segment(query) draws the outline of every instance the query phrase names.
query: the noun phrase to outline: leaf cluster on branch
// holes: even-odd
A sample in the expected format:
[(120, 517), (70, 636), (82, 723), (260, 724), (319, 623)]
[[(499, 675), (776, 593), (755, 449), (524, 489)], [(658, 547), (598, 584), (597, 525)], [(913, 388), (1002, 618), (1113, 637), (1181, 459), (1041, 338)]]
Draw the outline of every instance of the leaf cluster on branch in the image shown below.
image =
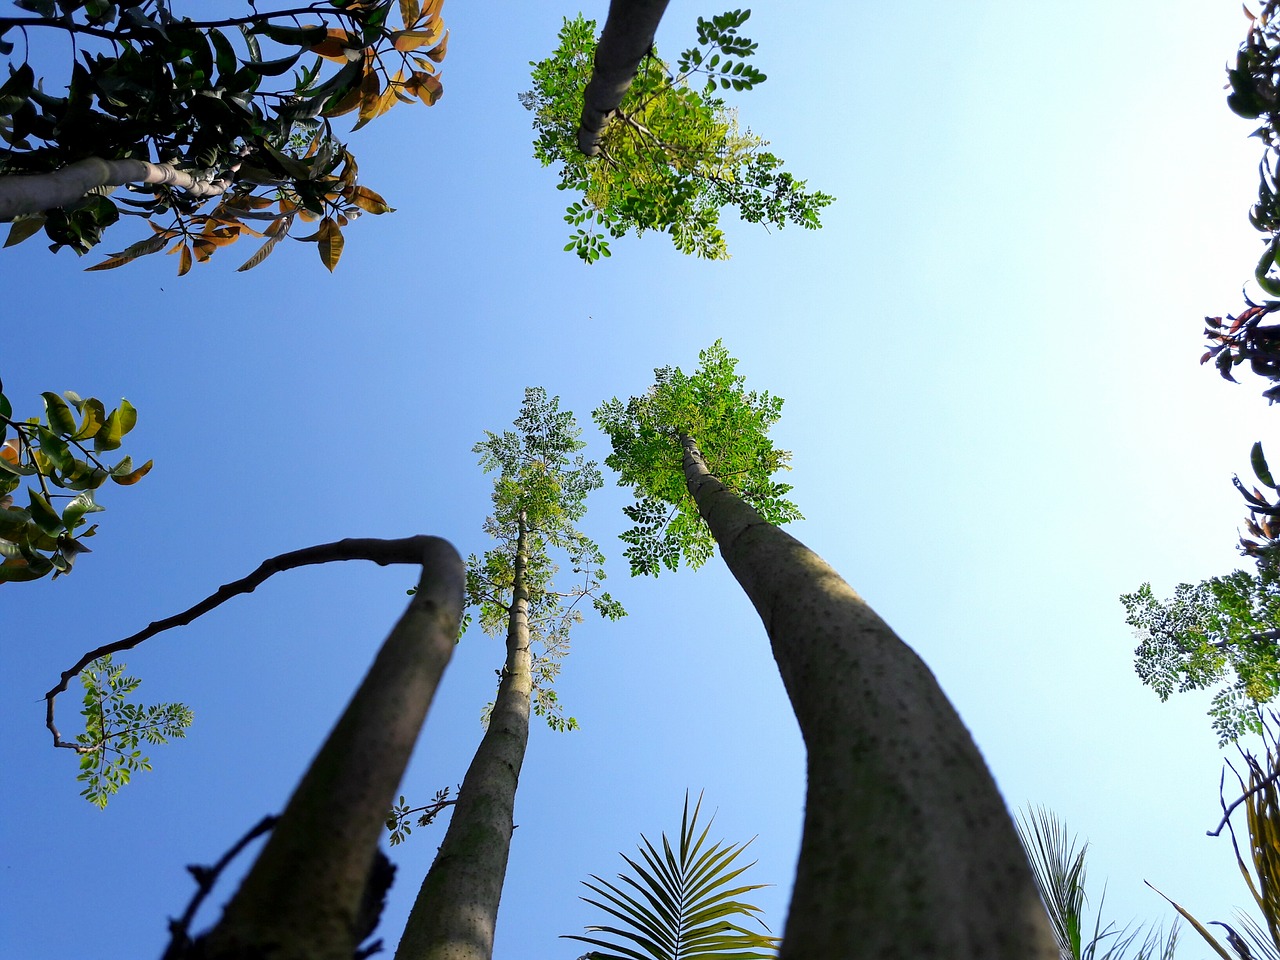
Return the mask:
[(618, 485), (633, 487), (635, 502), (623, 510), (634, 525), (621, 536), (633, 574), (658, 575), (663, 567), (675, 572), (682, 560), (695, 570), (710, 558), (716, 545), (685, 482), (683, 438), (692, 438), (711, 472), (752, 507), (768, 522), (779, 525), (803, 518), (797, 506), (785, 497), (792, 487), (772, 479), (777, 470), (789, 469), (790, 452), (776, 448), (767, 433), (780, 417), (783, 398), (745, 389), (745, 378), (735, 372), (737, 362), (718, 341), (699, 354), (700, 366), (691, 376), (672, 366), (655, 369), (655, 382), (645, 394), (625, 402), (613, 397), (593, 412), (593, 418), (610, 439), (613, 451), (604, 463), (619, 474)]
[[(1240, 552), (1256, 561), (1256, 571), (1240, 570), (1195, 584), (1181, 583), (1167, 601), (1156, 598), (1149, 583), (1121, 597), (1127, 621), (1141, 640), (1135, 650), (1135, 672), (1164, 700), (1176, 690), (1214, 689), (1209, 713), (1220, 744), (1261, 729), (1257, 705), (1272, 702), (1280, 689), (1280, 494), (1259, 442), (1254, 444), (1250, 461), (1261, 487), (1246, 488), (1237, 476), (1232, 481), (1247, 503), (1246, 536), (1239, 537)], [(1245, 7), (1250, 27), (1228, 72), (1228, 105), (1237, 115), (1263, 123), (1252, 133), (1263, 142), (1258, 199), (1249, 213), (1250, 222), (1266, 239), (1252, 278), (1267, 297), (1280, 297), (1280, 113), (1280, 0), (1266, 0), (1256, 17)], [(1245, 308), (1235, 315), (1205, 317), (1205, 335), (1209, 343), (1199, 362), (1213, 364), (1223, 378), (1234, 383), (1242, 365), (1271, 384), (1262, 394), (1271, 404), (1280, 399), (1280, 325), (1266, 320), (1280, 309), (1280, 300), (1245, 297)]]
[(125, 664), (115, 664), (109, 654), (88, 665), (78, 676), (84, 689), (82, 715), (85, 719), (85, 731), (76, 736), (76, 750), (80, 754), (78, 780), (87, 783), (80, 795), (99, 808), (105, 808), (111, 796), (128, 783), (133, 773), (152, 770), (149, 758), (142, 753), (141, 744), (163, 745), (171, 738), (183, 738), (193, 719), (192, 711), (182, 703), (168, 703), (146, 706), (131, 702), (127, 698), (140, 686), (140, 679), (124, 674)]
[[(73, 392), (43, 394), (45, 417), (14, 419), (12, 407), (0, 383), (0, 557), (0, 582), (27, 581), (70, 572), (77, 556), (90, 550), (81, 540), (96, 534), (97, 524), (84, 528), (87, 515), (105, 509), (96, 502), (94, 491), (110, 480), (119, 485), (133, 485), (151, 470), (152, 460), (136, 467), (129, 455), (110, 465), (100, 455), (119, 449), (123, 438), (136, 424), (136, 411), (126, 399), (109, 412), (100, 399), (83, 399)], [(25, 480), (34, 484), (26, 488), (28, 506), (15, 506), (13, 494)]]
[[(442, 92), (437, 70), (448, 46), (437, 0), (326, 0), (267, 11), (250, 2), (241, 15), (205, 21), (174, 13), (169, 0), (16, 0), (35, 16), (0, 18), (0, 54), (11, 57), (9, 76), (0, 87), (0, 218), (13, 220), (6, 247), (44, 230), (54, 251), (66, 245), (81, 254), (91, 250), (123, 215), (146, 219), (153, 232), (90, 269), (109, 269), (162, 250), (179, 255), (179, 274), (247, 235), (265, 240), (241, 270), (258, 265), (299, 222), (316, 222), (315, 232), (293, 239), (316, 243), (325, 266), (333, 270), (343, 250), (342, 228), (362, 213), (382, 214), (391, 209), (377, 193), (359, 183), (356, 161), (335, 132), (332, 119), (358, 111), (357, 129), (401, 102), (436, 103)], [(70, 49), (61, 68), (67, 77), (64, 95), (49, 93), (33, 66), (54, 56), (37, 47), (38, 34), (63, 33)], [(387, 21), (397, 5), (403, 28), (392, 30)], [(128, 196), (111, 192), (124, 184)]]
[(834, 200), (781, 169), (783, 161), (764, 149), (769, 143), (739, 124), (736, 112), (717, 93), (722, 90), (747, 91), (767, 78), (747, 61), (758, 45), (737, 33), (751, 12), (739, 10), (697, 22), (698, 46), (683, 51), (673, 72), (654, 50), (644, 61), (626, 96), (603, 131), (599, 156), (590, 159), (580, 152), (577, 139), (584, 89), (591, 74), (597, 45), (596, 24), (580, 16), (564, 21), (556, 51), (547, 59), (531, 63), (533, 88), (520, 95), (521, 104), (534, 113), (534, 155), (544, 166), (559, 165), (559, 189), (579, 193), (581, 198), (568, 206), (564, 220), (576, 229), (565, 247), (588, 264), (611, 255), (605, 234), (618, 239), (630, 232), (665, 231), (680, 252), (714, 260), (729, 257), (719, 219), (723, 207), (735, 207), (744, 221), (782, 227), (791, 222), (812, 230), (820, 226), (819, 212)]

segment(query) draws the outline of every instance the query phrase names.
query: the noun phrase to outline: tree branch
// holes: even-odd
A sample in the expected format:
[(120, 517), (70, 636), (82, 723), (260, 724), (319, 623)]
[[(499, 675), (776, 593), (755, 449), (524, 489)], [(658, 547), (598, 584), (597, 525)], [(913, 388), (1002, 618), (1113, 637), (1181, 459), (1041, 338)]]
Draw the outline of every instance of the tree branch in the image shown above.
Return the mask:
[(267, 815), (243, 836), (211, 867), (190, 864), (187, 868), (197, 884), (197, 888), (181, 918), (169, 920), (171, 941), (161, 960), (180, 960), (186, 956), (191, 943), (189, 933), (191, 924), (200, 906), (211, 891), (221, 873), (229, 864), (253, 840), (271, 830), (279, 819), (278, 815)]
[(268, 559), (249, 575), (220, 587), (217, 591), (181, 613), (156, 621), (131, 636), (96, 648), (86, 653), (70, 668), (62, 673), (59, 682), (46, 693), (46, 725), (53, 737), (55, 747), (80, 750), (80, 745), (62, 740), (54, 721), (56, 697), (67, 690), (68, 683), (89, 664), (103, 656), (133, 648), (150, 638), (174, 627), (186, 625), (235, 596), (249, 593), (276, 573), (304, 566), (347, 560), (368, 560), (380, 565), (421, 563), (428, 543), (436, 538), (421, 535), (402, 539), (351, 538), (292, 551)]
[(108, 160), (92, 156), (48, 173), (7, 176), (0, 177), (0, 222), (10, 221), (20, 215), (35, 214), (76, 203), (92, 190), (135, 182), (178, 187), (198, 198), (222, 195), (231, 184), (230, 174), (238, 168), (238, 163), (230, 169), (227, 176), (214, 180), (203, 180), (170, 164), (156, 164), (140, 160)]
[[(195, 21), (177, 18), (164, 25), (190, 29), (213, 29), (269, 22), (274, 19), (310, 14), (343, 16), (351, 20), (357, 19), (353, 13), (319, 4), (276, 11), (261, 12), (246, 16), (215, 21)], [(145, 28), (123, 23), (119, 26), (133, 26), (133, 29), (108, 28), (76, 23), (64, 18), (30, 17), (0, 18), (0, 31), (13, 27), (53, 27), (72, 33), (84, 34), (114, 41), (134, 39), (147, 32)]]

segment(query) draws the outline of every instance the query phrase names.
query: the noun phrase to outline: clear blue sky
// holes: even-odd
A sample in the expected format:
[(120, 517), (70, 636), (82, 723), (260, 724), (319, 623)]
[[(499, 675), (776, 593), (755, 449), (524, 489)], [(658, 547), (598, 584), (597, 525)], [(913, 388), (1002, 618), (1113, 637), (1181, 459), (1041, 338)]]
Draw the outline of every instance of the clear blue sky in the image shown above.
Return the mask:
[[(349, 564), (291, 573), (122, 659), (144, 679), (141, 700), (185, 700), (197, 715), (188, 740), (151, 752), (154, 765), (101, 813), (78, 798), (73, 755), (49, 748), (40, 696), (82, 652), (179, 610), (278, 552), (345, 537), (436, 533), (479, 553), (489, 488), (470, 449), (483, 432), (508, 426), (528, 385), (542, 385), (580, 416), (592, 457), (609, 452), (588, 417), (600, 400), (644, 389), (655, 365), (695, 365), (697, 350), (722, 337), (751, 385), (787, 398), (777, 439), (794, 453), (794, 496), (808, 518), (793, 531), (831, 562), (930, 664), (974, 734), (1012, 807), (1045, 803), (1094, 844), (1090, 871), (1113, 919), (1167, 919), (1172, 912), (1141, 882), (1147, 879), (1206, 919), (1224, 919), (1247, 898), (1227, 842), (1203, 836), (1216, 821), (1221, 761), (1199, 696), (1161, 703), (1136, 680), (1118, 595), (1150, 579), (1158, 592), (1233, 568), (1242, 504), (1229, 483), (1255, 439), (1276, 442), (1258, 382), (1233, 387), (1199, 365), (1201, 316), (1235, 308), (1258, 249), (1244, 214), (1255, 194), (1258, 145), (1224, 105), (1223, 68), (1246, 27), (1237, 2), (1082, 2), (1050, 8), (993, 0), (914, 15), (891, 3), (762, 4), (748, 24), (769, 82), (741, 100), (742, 115), (809, 184), (839, 197), (819, 233), (729, 225), (730, 263), (682, 259), (662, 236), (615, 242), (613, 258), (588, 269), (563, 251), (565, 197), (530, 157), (529, 117), (515, 98), (572, 7), (449, 3), (445, 98), (433, 109), (402, 107), (352, 137), (364, 179), (399, 211), (353, 225), (340, 269), (330, 277), (309, 245), (287, 245), (251, 274), (234, 274), (238, 248), (178, 280), (173, 257), (89, 275), (68, 251), (51, 257), (36, 239), (0, 253), (4, 314), (0, 373), (18, 414), (32, 413), (46, 388), (134, 402), (141, 415), (128, 449), (157, 465), (138, 487), (104, 491), (100, 533), (71, 578), (0, 588), (0, 955), (21, 960), (157, 956), (192, 889), (183, 865), (213, 862), (251, 823), (280, 807), (404, 604), (410, 571)], [(556, 940), (592, 921), (577, 881), (614, 872), (641, 832), (676, 831), (684, 789), (705, 790), (722, 836), (757, 839), (755, 879), (777, 884), (758, 898), (777, 930), (784, 919), (803, 803), (802, 747), (758, 621), (718, 560), (699, 572), (631, 582), (617, 561), (609, 584), (632, 616), (580, 627), (559, 690), (584, 729), (566, 736), (535, 728), (518, 799), (516, 831), (496, 947), (497, 960), (575, 958), (582, 946)], [(460, 644), (402, 791), (418, 801), (462, 779), (501, 658), (499, 642), (476, 635)], [(393, 944), (441, 834), (436, 826), (392, 851), (400, 871), (381, 934)], [(625, 494), (611, 487), (594, 498), (584, 527), (617, 559)], [(658, 45), (678, 52), (709, 7), (673, 0)], [(1188, 933), (1180, 957), (1208, 955)], [(137, 238), (118, 230), (103, 250)]]

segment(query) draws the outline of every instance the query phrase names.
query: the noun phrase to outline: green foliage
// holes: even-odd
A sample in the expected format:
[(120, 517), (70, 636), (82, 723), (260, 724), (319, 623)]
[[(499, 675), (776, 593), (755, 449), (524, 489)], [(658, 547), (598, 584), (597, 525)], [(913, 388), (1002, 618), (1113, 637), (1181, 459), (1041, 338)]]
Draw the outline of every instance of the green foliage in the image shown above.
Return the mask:
[[(582, 621), (581, 607), (589, 601), (599, 615), (613, 621), (626, 614), (620, 603), (602, 590), (604, 556), (598, 545), (574, 526), (586, 512), (586, 495), (604, 484), (597, 466), (578, 452), (585, 447), (572, 413), (559, 410), (559, 397), (548, 398), (544, 388), (528, 388), (513, 432), (491, 433), (473, 448), (486, 472), (497, 472), (492, 496), (493, 514), (485, 520), (484, 530), (500, 544), (480, 557), (468, 557), (467, 603), (477, 608), (480, 627), (491, 636), (505, 635), (513, 604), (516, 553), (523, 531), (526, 554), (525, 587), (527, 592), (534, 689), (533, 711), (556, 730), (576, 729), (576, 719), (565, 716), (553, 686), (569, 648), (571, 627)], [(557, 550), (568, 562), (577, 581), (567, 590), (557, 591), (552, 582), (560, 567), (550, 557)]]
[[(714, 260), (729, 257), (718, 219), (724, 206), (736, 207), (743, 220), (782, 228), (791, 222), (812, 230), (820, 226), (819, 211), (835, 199), (825, 194), (806, 191), (806, 183), (781, 170), (783, 161), (764, 150), (768, 142), (740, 127), (736, 115), (715, 92), (722, 90), (747, 91), (767, 78), (747, 61), (757, 44), (736, 34), (751, 12), (740, 10), (698, 22), (698, 45), (681, 54), (674, 76), (655, 51), (646, 57), (626, 97), (604, 131), (601, 156), (590, 160), (577, 150), (577, 131), (596, 47), (595, 23), (580, 16), (563, 22), (556, 51), (548, 59), (531, 63), (533, 88), (519, 96), (524, 106), (535, 114), (534, 156), (545, 166), (559, 165), (559, 189), (581, 193), (581, 200), (568, 206), (564, 220), (576, 229), (566, 247), (588, 264), (611, 253), (599, 228), (614, 238), (650, 230), (668, 233), (680, 252)], [(706, 79), (700, 90), (693, 85), (699, 74)]]
[(1259, 728), (1256, 706), (1272, 701), (1280, 690), (1280, 578), (1273, 564), (1265, 564), (1256, 574), (1241, 570), (1195, 584), (1180, 583), (1167, 601), (1156, 598), (1149, 584), (1121, 597), (1127, 621), (1141, 639), (1135, 651), (1135, 668), (1141, 680), (1165, 700), (1175, 691), (1216, 688), (1209, 711), (1214, 729), (1223, 744)]
[(99, 808), (105, 808), (111, 796), (129, 782), (133, 773), (152, 769), (149, 758), (141, 753), (140, 744), (162, 745), (170, 738), (183, 738), (193, 719), (192, 711), (180, 702), (145, 706), (129, 702), (128, 697), (140, 686), (141, 680), (124, 674), (125, 664), (114, 664), (109, 654), (89, 664), (79, 675), (84, 691), (85, 731), (76, 737), (76, 750), (80, 755), (78, 780), (87, 783), (80, 795)]
[[(1141, 679), (1165, 701), (1175, 690), (1216, 689), (1209, 711), (1215, 731), (1223, 744), (1260, 728), (1258, 705), (1271, 702), (1280, 691), (1280, 539), (1279, 507), (1258, 487), (1247, 489), (1237, 476), (1233, 481), (1251, 510), (1245, 526), (1254, 539), (1241, 537), (1241, 551), (1257, 560), (1256, 573), (1242, 570), (1195, 584), (1179, 584), (1168, 601), (1157, 600), (1149, 584), (1121, 597), (1127, 620), (1141, 638), (1135, 653), (1135, 667)], [(1253, 444), (1250, 463), (1259, 481), (1275, 493), (1278, 489), (1260, 443)]]
[(767, 433), (780, 416), (783, 399), (745, 389), (745, 379), (735, 373), (736, 362), (719, 341), (699, 354), (700, 366), (692, 376), (675, 367), (655, 369), (655, 382), (644, 395), (623, 402), (614, 397), (592, 413), (595, 420), (610, 438), (613, 452), (604, 463), (619, 474), (619, 485), (632, 487), (636, 502), (623, 509), (633, 525), (622, 537), (633, 574), (658, 575), (662, 567), (675, 571), (682, 560), (695, 570), (713, 555), (714, 542), (687, 488), (683, 466), (682, 436), (694, 439), (711, 473), (771, 523), (781, 524), (802, 518), (797, 506), (784, 497), (792, 488), (771, 478), (776, 471), (787, 468), (791, 453), (775, 448)]
[(430, 825), (445, 808), (456, 803), (456, 799), (449, 799), (450, 788), (443, 788), (438, 790), (432, 802), (418, 807), (412, 807), (407, 803), (404, 795), (400, 795), (393, 807), (385, 823), (390, 834), (389, 843), (393, 846), (405, 841), (412, 832), (414, 826), (423, 827)]
[(582, 884), (603, 900), (580, 898), (622, 922), (622, 926), (588, 926), (585, 931), (609, 937), (570, 935), (563, 938), (584, 942), (611, 952), (593, 951), (586, 956), (592, 960), (770, 960), (777, 956), (779, 940), (740, 925), (749, 920), (768, 930), (760, 919), (761, 909), (735, 898), (766, 885), (728, 886), (754, 863), (736, 867), (737, 859), (751, 842), (728, 845), (721, 841), (704, 847), (711, 824), (697, 832), (701, 795), (691, 816), (686, 793), (679, 840), (674, 849), (664, 832), (660, 850), (642, 835), (639, 850), (643, 863), (622, 854), (633, 874), (619, 874), (621, 886), (595, 876)]
[(1120, 960), (1127, 957), (1139, 960), (1172, 960), (1177, 942), (1177, 921), (1164, 934), (1158, 926), (1142, 937), (1143, 928), (1118, 927), (1111, 921), (1104, 927), (1101, 921), (1105, 895), (1100, 899), (1095, 915), (1092, 934), (1085, 941), (1086, 867), (1085, 860), (1088, 844), (1071, 837), (1053, 813), (1044, 808), (1035, 808), (1015, 819), (1019, 837), (1032, 869), (1037, 887), (1048, 914), (1063, 960)]
[[(1257, 17), (1249, 15), (1249, 29), (1237, 52), (1235, 63), (1227, 71), (1229, 108), (1239, 116), (1262, 123), (1252, 134), (1264, 143), (1264, 155), (1260, 164), (1258, 199), (1248, 214), (1251, 224), (1266, 237), (1261, 255), (1254, 268), (1254, 280), (1268, 298), (1280, 297), (1280, 185), (1277, 175), (1280, 170), (1280, 61), (1280, 0), (1265, 0)], [(1280, 300), (1269, 299), (1256, 303), (1246, 298), (1247, 308), (1237, 316), (1205, 317), (1209, 347), (1200, 362), (1212, 360), (1223, 377), (1234, 382), (1233, 369), (1247, 362), (1254, 373), (1273, 381), (1264, 394), (1272, 403), (1280, 399), (1280, 326), (1263, 321), (1280, 308)]]
[[(79, 554), (90, 552), (81, 540), (96, 533), (96, 524), (83, 529), (87, 515), (104, 509), (95, 500), (94, 491), (110, 480), (123, 486), (135, 483), (151, 469), (151, 460), (135, 468), (129, 455), (110, 465), (98, 455), (118, 448), (136, 422), (136, 411), (126, 399), (111, 412), (96, 398), (81, 399), (76, 393), (43, 393), (45, 416), (14, 420), (11, 404), (0, 387), (0, 557), (0, 583), (38, 579), (52, 572), (55, 578), (70, 571)], [(13, 493), (27, 480), (27, 507), (15, 507)], [(55, 489), (74, 491), (70, 493), (53, 493)]]
[[(123, 213), (147, 218), (154, 232), (91, 269), (108, 269), (164, 249), (179, 253), (179, 274), (245, 235), (265, 237), (267, 242), (240, 269), (258, 265), (298, 221), (319, 221), (316, 233), (296, 239), (317, 243), (322, 260), (331, 270), (342, 252), (342, 227), (362, 213), (383, 214), (391, 209), (374, 191), (359, 185), (355, 160), (334, 132), (331, 119), (358, 110), (357, 129), (400, 102), (434, 103), (442, 93), (437, 68), (448, 43), (439, 15), (442, 0), (331, 1), (309, 4), (305, 23), (294, 6), (273, 12), (248, 2), (242, 15), (204, 22), (176, 16), (158, 0), (19, 0), (15, 5), (37, 16), (0, 18), (0, 55), (11, 56), (8, 79), (0, 85), (0, 176), (48, 173), (87, 158), (143, 160), (168, 165), (205, 183), (224, 185), (204, 196), (163, 184), (131, 184), (129, 199), (95, 191), (75, 205), (25, 215), (14, 221), (6, 247), (44, 230), (54, 251), (64, 246), (84, 254)], [(62, 95), (46, 93), (33, 68), (32, 33), (67, 33), (67, 87)], [(404, 29), (391, 30), (387, 19), (397, 4)], [(254, 220), (266, 222), (264, 233), (249, 226)], [(12, 58), (20, 30), (21, 56)]]

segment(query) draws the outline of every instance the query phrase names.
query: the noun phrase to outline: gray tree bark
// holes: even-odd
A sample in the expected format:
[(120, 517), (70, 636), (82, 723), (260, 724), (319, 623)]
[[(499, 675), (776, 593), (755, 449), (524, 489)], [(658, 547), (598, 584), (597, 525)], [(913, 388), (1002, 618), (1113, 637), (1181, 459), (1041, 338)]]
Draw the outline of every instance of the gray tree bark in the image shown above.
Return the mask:
[(137, 160), (108, 160), (100, 158), (88, 158), (70, 164), (58, 170), (42, 174), (0, 176), (0, 222), (10, 221), (20, 215), (41, 213), (55, 208), (72, 206), (94, 189), (119, 186), (128, 183), (167, 184), (181, 188), (196, 197), (220, 196), (230, 184), (229, 180), (205, 181), (167, 164), (158, 164)]
[(1001, 796), (970, 734), (924, 663), (828, 564), (797, 540), (765, 520), (710, 473), (692, 437), (682, 436), (686, 482), (728, 565), (761, 616), (807, 747), (808, 786), (802, 843), (780, 960), (1059, 960), (1059, 953), (1029, 868)]
[(577, 136), (579, 149), (587, 158), (599, 155), (602, 131), (626, 94), (638, 70), (640, 62), (652, 47), (656, 31), (669, 0), (611, 0), (608, 16), (597, 48), (592, 75), (584, 92), (584, 105)]
[(395, 956), (397, 960), (491, 960), (497, 914), (506, 872), (514, 823), (514, 801), (528, 740), (532, 683), (528, 614), (529, 594), (526, 581), (528, 532), (522, 515), (519, 521), (504, 669), (488, 726), (460, 787), (448, 829), (433, 864), (424, 879)]
[(350, 960), (363, 935), (361, 907), (388, 811), (440, 678), (454, 648), (464, 602), (465, 568), (453, 546), (438, 537), (422, 537), (422, 573), (416, 594), (377, 655), (372, 667), (295, 791), (248, 876), (202, 944), (204, 960)]

